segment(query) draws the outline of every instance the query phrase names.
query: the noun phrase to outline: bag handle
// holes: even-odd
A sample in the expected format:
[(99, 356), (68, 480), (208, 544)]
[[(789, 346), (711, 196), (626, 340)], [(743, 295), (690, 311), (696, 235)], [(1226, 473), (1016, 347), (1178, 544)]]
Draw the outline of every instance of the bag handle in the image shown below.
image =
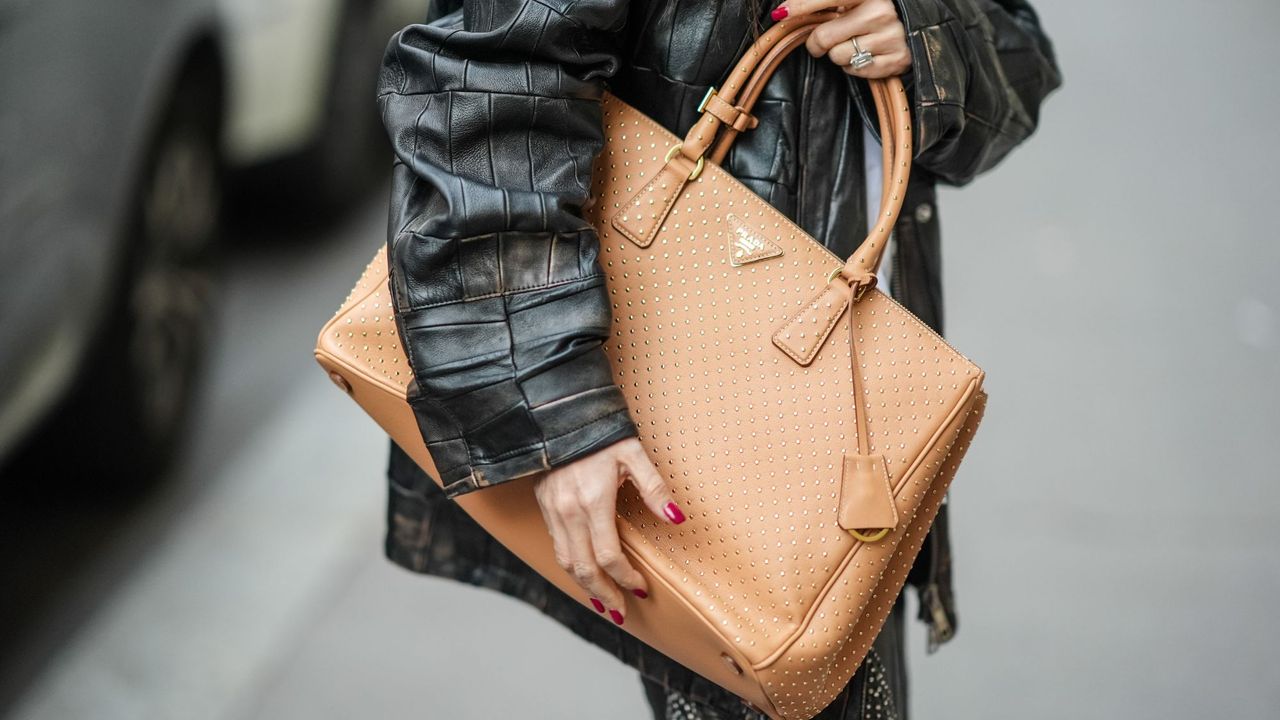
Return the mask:
[[(803, 43), (817, 25), (838, 16), (837, 11), (820, 11), (808, 15), (783, 19), (766, 30), (743, 55), (720, 90), (712, 86), (699, 106), (702, 117), (692, 126), (678, 147), (679, 153), (692, 163), (702, 163), (709, 147), (711, 161), (720, 164), (740, 132), (756, 126), (756, 119), (749, 114), (764, 86), (784, 58)], [(855, 298), (873, 286), (893, 225), (901, 211), (912, 158), (912, 133), (909, 108), (900, 78), (868, 79), (879, 120), (883, 158), (882, 198), (876, 222), (863, 242), (842, 267), (833, 272), (829, 279), (834, 280), (837, 274), (856, 287)], [(734, 102), (741, 91), (742, 102)]]

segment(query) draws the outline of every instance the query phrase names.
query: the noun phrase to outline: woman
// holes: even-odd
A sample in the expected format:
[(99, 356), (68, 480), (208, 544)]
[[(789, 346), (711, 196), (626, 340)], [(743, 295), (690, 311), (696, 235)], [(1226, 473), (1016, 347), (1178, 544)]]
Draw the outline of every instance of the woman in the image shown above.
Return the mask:
[[(942, 318), (936, 183), (963, 185), (995, 165), (1036, 128), (1041, 101), (1061, 82), (1051, 44), (1024, 0), (788, 0), (778, 7), (709, 0), (464, 0), (429, 25), (409, 25), (391, 39), (379, 79), (379, 104), (396, 153), (388, 233), (395, 313), (415, 377), (409, 397), (444, 486), (443, 491), (392, 442), (386, 553), (405, 568), (497, 589), (530, 603), (639, 671), (655, 718), (761, 718), (740, 699), (639, 642), (623, 630), (629, 605), (646, 601), (646, 582), (618, 550), (614, 508), (619, 484), (633, 481), (657, 518), (678, 525), (684, 516), (647, 457), (600, 346), (611, 322), (598, 261), (598, 238), (582, 216), (593, 161), (603, 144), (599, 98), (606, 88), (680, 136), (696, 121), (698, 103), (711, 85), (719, 86), (750, 41), (769, 23), (822, 9), (840, 10), (779, 66), (754, 109), (760, 124), (737, 140), (722, 166), (842, 258), (863, 240), (878, 191), (876, 169), (878, 126), (865, 79), (901, 74), (911, 102), (916, 156), (883, 287), (940, 333)], [(506, 481), (532, 482), (561, 562), (590, 595), (594, 611), (543, 580), (469, 519), (451, 499)], [(866, 660), (821, 718), (902, 718), (907, 715), (901, 596)], [(956, 627), (944, 506), (911, 575), (933, 648), (950, 637)], [(565, 325), (565, 307), (582, 320)]]

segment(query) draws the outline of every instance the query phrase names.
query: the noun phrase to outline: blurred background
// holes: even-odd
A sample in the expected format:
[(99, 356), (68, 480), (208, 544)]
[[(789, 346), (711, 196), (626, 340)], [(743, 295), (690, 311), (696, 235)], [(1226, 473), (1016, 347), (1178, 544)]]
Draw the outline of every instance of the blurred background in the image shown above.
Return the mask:
[[(635, 674), (525, 605), (497, 593), (403, 572), (381, 558), (387, 439), (348, 398), (333, 388), (310, 356), (315, 337), (385, 234), (389, 151), (371, 92), (384, 45), (396, 28), (429, 17), (428, 0), (0, 0), (0, 717), (28, 719), (615, 718), (649, 718)], [(1206, 4), (1042, 0), (1036, 7), (1058, 53), (1066, 84), (1046, 102), (1039, 132), (989, 175), (941, 195), (948, 338), (987, 370), (988, 414), (951, 494), (960, 623), (956, 640), (927, 656), (921, 625), (910, 622), (913, 718), (1280, 718), (1280, 472), (1270, 451), (1280, 429), (1280, 244), (1276, 231), (1279, 92), (1275, 0)]]

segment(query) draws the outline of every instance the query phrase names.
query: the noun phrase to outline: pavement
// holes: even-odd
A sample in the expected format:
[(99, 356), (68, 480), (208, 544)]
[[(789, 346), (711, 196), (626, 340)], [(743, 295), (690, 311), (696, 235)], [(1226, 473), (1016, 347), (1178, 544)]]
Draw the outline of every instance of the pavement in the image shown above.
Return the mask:
[[(1278, 60), (1271, 38), (1280, 10), (1268, 0), (1189, 10), (1152, 0), (1037, 5), (1055, 40), (1067, 83), (1046, 103), (1039, 133), (986, 177), (942, 194), (947, 338), (987, 371), (988, 410), (951, 495), (960, 622), (957, 638), (928, 656), (920, 624), (909, 624), (913, 718), (1275, 718), (1280, 711), (1280, 629), (1273, 615), (1280, 592), (1280, 487), (1272, 451), (1280, 424), (1280, 246), (1275, 231), (1277, 140), (1268, 120), (1280, 112), (1280, 85), (1261, 75)], [(316, 232), (282, 232), (237, 243), (228, 272), (219, 341), (190, 447), (168, 483), (117, 519), (67, 519), (93, 547), (24, 621), (19, 651), (8, 653), (7, 717), (16, 720), (328, 719), (414, 717), (463, 720), (501, 717), (640, 720), (649, 717), (635, 673), (524, 605), (497, 593), (400, 571), (381, 558), (386, 438), (325, 377), (309, 355), (314, 338), (384, 235), (384, 190), (341, 222)]]

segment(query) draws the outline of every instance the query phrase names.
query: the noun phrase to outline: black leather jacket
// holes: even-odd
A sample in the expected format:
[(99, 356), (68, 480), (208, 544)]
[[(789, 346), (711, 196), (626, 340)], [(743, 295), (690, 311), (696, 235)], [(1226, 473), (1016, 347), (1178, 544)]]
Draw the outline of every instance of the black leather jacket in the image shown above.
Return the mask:
[[(710, 85), (720, 85), (759, 27), (767, 26), (771, 3), (749, 18), (749, 2), (713, 0), (462, 0), (460, 7), (428, 24), (409, 25), (391, 39), (382, 68), (377, 101), (396, 153), (388, 231), (390, 272), (395, 314), (413, 370), (410, 400), (450, 498), (568, 462), (638, 432), (600, 347), (612, 324), (594, 230), (583, 218), (593, 160), (602, 146), (600, 95), (606, 88), (681, 136), (698, 117), (696, 106)], [(896, 225), (891, 294), (937, 330), (943, 327), (936, 183), (964, 185), (996, 164), (1036, 129), (1041, 102), (1061, 82), (1052, 47), (1025, 0), (894, 0), (909, 36), (914, 66), (903, 78), (912, 104), (916, 157), (901, 219)], [(802, 47), (783, 61), (754, 109), (760, 125), (738, 139), (723, 166), (842, 258), (850, 255), (865, 236), (866, 214), (862, 156), (864, 123), (878, 136), (868, 85), (823, 58), (813, 58)], [(951, 609), (944, 513), (913, 574), (936, 641), (945, 640), (956, 620)]]

